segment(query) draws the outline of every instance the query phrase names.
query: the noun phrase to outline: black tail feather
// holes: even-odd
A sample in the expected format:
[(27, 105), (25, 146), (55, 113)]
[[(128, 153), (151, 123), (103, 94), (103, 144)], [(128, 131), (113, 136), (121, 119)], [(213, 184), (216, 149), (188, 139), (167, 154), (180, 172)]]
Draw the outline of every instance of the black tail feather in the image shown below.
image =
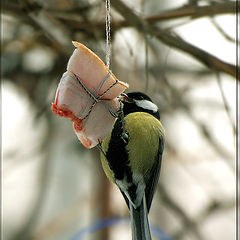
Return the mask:
[(135, 240), (151, 240), (151, 236), (149, 226), (148, 217), (148, 213), (146, 204), (145, 195), (144, 197), (141, 204), (138, 208), (135, 209), (130, 202), (130, 206), (131, 222), (132, 228), (132, 239)]

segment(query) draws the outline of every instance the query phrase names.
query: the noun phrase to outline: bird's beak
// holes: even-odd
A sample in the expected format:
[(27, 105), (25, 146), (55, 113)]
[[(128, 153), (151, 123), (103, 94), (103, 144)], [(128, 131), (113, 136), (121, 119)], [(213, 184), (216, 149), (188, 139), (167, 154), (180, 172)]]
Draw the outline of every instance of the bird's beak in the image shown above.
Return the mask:
[(133, 101), (133, 99), (129, 97), (126, 93), (121, 93), (119, 99), (120, 97), (120, 101), (130, 103), (134, 102)]

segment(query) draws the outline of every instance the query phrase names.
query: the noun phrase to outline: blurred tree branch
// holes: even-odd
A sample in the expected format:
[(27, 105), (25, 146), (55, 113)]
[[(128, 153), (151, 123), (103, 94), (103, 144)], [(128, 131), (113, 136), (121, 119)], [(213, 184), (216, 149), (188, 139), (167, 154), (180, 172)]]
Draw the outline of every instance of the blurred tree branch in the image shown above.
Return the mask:
[(29, 240), (33, 239), (32, 234), (34, 228), (38, 222), (40, 216), (41, 216), (44, 206), (45, 208), (45, 203), (49, 188), (49, 184), (48, 184), (51, 178), (52, 174), (52, 162), (50, 158), (50, 143), (52, 143), (52, 139), (54, 130), (54, 124), (52, 123), (52, 119), (49, 115), (48, 118), (48, 124), (49, 122), (48, 128), (45, 133), (46, 133), (45, 137), (41, 143), (41, 147), (43, 152), (45, 152), (45, 157), (42, 163), (39, 179), (40, 184), (38, 192), (37, 199), (35, 202), (34, 206), (30, 215), (29, 215), (22, 228), (13, 235), (10, 240)]
[[(152, 16), (141, 17), (135, 13), (133, 9), (130, 8), (120, 0), (116, 0), (112, 2), (112, 6), (126, 19), (118, 22), (112, 21), (112, 29), (117, 26), (130, 26), (134, 27), (144, 34), (150, 34), (168, 46), (173, 47), (190, 55), (212, 70), (223, 72), (235, 77), (236, 77), (236, 66), (225, 62), (222, 60), (184, 40), (174, 32), (161, 29), (153, 24), (159, 21), (173, 19), (184, 17), (189, 17), (193, 19), (205, 16), (212, 16), (218, 14), (229, 13), (234, 14), (236, 11), (236, 6), (235, 2), (215, 4), (203, 7), (195, 6), (186, 6), (176, 9), (170, 10), (158, 15)], [(12, 4), (7, 1), (3, 1), (3, 13), (12, 14), (18, 18), (27, 13), (30, 19), (34, 22), (41, 28), (62, 47), (62, 51), (68, 53), (71, 49), (71, 38), (73, 38), (73, 31), (72, 33), (68, 22), (64, 23), (56, 19), (62, 17), (59, 11), (53, 10), (46, 10), (41, 6), (31, 2), (32, 1), (24, 0), (21, 7), (14, 4)], [(93, 22), (89, 21), (81, 22), (76, 21), (75, 17), (74, 17), (75, 25), (79, 29), (90, 31), (96, 29), (100, 25), (95, 26)], [(76, 14), (65, 10), (65, 14), (61, 14), (66, 18), (66, 14), (70, 14), (76, 16)], [(26, 21), (26, 15), (24, 20)]]
[(162, 42), (167, 45), (175, 48), (189, 54), (208, 67), (221, 72), (224, 72), (236, 78), (236, 67), (233, 65), (225, 62), (221, 60), (209, 53), (189, 43), (184, 40), (174, 32), (165, 31), (155, 26), (151, 25), (146, 21), (139, 16), (130, 8), (120, 0), (116, 0), (112, 2), (113, 7), (122, 15), (129, 24), (145, 34), (149, 34), (155, 37)]
[(208, 141), (210, 145), (216, 152), (231, 168), (232, 169), (234, 169), (234, 162), (231, 162), (232, 156), (224, 147), (219, 144), (215, 137), (209, 129), (207, 124), (203, 122), (196, 117), (191, 110), (192, 106), (190, 103), (189, 99), (185, 99), (183, 92), (178, 88), (171, 84), (164, 74), (162, 74), (162, 84), (164, 84), (166, 89), (168, 89), (170, 96), (171, 101), (172, 101), (168, 107), (170, 110), (170, 106), (179, 109), (183, 110), (183, 111), (192, 121), (196, 126), (204, 138), (204, 139)]
[(218, 211), (223, 210), (227, 210), (235, 207), (235, 203), (234, 199), (232, 200), (215, 201), (215, 200), (210, 201), (209, 203), (200, 214), (196, 219), (191, 219), (178, 204), (174, 202), (174, 199), (170, 196), (168, 192), (162, 184), (161, 183), (158, 187), (157, 192), (160, 198), (169, 209), (171, 211), (179, 218), (182, 220), (183, 227), (179, 230), (175, 232), (173, 236), (174, 240), (182, 239), (184, 235), (185, 235), (187, 231), (191, 231), (195, 236), (198, 240), (204, 239), (198, 227), (203, 222), (211, 215), (215, 214)]
[(223, 37), (229, 41), (235, 43), (235, 41), (238, 45), (240, 43), (239, 39), (234, 40), (236, 39), (234, 39), (225, 32), (222, 28), (216, 21), (214, 18), (211, 18), (211, 21), (212, 23), (215, 27), (220, 33), (220, 35), (221, 33)]
[(190, 219), (184, 211), (176, 204), (162, 185), (159, 185), (157, 189), (157, 192), (159, 196), (169, 209), (172, 211), (182, 220), (183, 224), (181, 231), (174, 234), (173, 239), (177, 240), (182, 238), (182, 232), (186, 234), (186, 230), (190, 230), (195, 236), (198, 240), (203, 240), (203, 237), (202, 237), (200, 232), (197, 227), (197, 223), (196, 223), (191, 219)]
[(177, 19), (183, 17), (190, 17), (191, 19), (195, 19), (208, 16), (224, 14), (234, 14), (236, 11), (236, 6), (235, 2), (231, 2), (227, 3), (222, 3), (214, 4), (207, 6), (200, 6), (188, 5), (178, 8), (166, 11), (157, 15), (144, 17), (144, 20), (148, 21), (150, 23), (158, 21), (174, 19)]
[(45, 11), (43, 7), (36, 3), (29, 0), (24, 0), (20, 2), (23, 12), (27, 13), (27, 14), (39, 27), (45, 31), (47, 35), (54, 39), (58, 45), (63, 47), (63, 52), (70, 54), (72, 50), (71, 41), (71, 33), (69, 29), (55, 18), (53, 17)]
[(221, 78), (219, 73), (216, 73), (216, 77), (218, 85), (221, 95), (223, 103), (224, 108), (227, 115), (229, 119), (229, 121), (231, 125), (234, 137), (236, 134), (236, 127), (233, 119), (230, 112), (230, 107), (227, 101), (225, 94), (224, 95), (224, 90), (222, 85)]
[[(185, 17), (189, 17), (191, 19), (196, 19), (209, 16), (213, 16), (225, 14), (236, 14), (236, 2), (229, 2), (227, 3), (220, 3), (214, 4), (207, 6), (193, 6), (187, 5), (178, 8), (167, 10), (161, 13), (153, 15), (145, 16), (141, 18), (149, 23), (155, 23), (168, 20), (172, 20), (181, 18)], [(91, 5), (87, 5), (80, 8), (76, 8), (68, 10), (50, 9), (46, 8), (45, 11), (49, 14), (56, 18), (61, 19), (73, 21), (73, 26), (68, 26), (71, 28), (76, 28), (80, 27), (82, 28), (86, 28), (90, 27), (89, 22), (83, 21), (80, 13), (88, 11), (92, 6)], [(5, 0), (3, 3), (2, 9), (3, 13), (8, 14), (19, 17), (25, 17), (23, 16), (18, 16), (22, 14), (22, 11), (19, 5), (13, 3)], [(112, 19), (111, 24), (111, 28), (115, 30), (118, 28), (130, 26), (126, 20), (120, 20)], [(94, 22), (90, 23), (96, 27), (104, 28), (105, 22)]]

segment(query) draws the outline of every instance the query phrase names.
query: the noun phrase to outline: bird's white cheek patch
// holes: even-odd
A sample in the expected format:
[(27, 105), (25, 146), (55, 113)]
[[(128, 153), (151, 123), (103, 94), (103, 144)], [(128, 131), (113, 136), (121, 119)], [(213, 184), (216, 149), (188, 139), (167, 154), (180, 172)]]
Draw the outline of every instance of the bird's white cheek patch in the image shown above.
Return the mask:
[(156, 106), (153, 102), (146, 100), (135, 100), (137, 106), (142, 108), (145, 109), (155, 112), (159, 111), (158, 110), (157, 104)]

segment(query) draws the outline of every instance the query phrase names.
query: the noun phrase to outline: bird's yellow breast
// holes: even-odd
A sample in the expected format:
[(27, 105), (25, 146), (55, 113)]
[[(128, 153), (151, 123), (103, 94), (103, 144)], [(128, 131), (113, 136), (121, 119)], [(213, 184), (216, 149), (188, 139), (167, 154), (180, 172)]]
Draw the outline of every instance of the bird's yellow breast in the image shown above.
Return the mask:
[[(151, 115), (147, 113), (141, 112), (136, 112), (127, 115), (124, 119), (124, 128), (128, 136), (128, 144), (126, 145), (126, 149), (128, 153), (129, 165), (135, 172), (137, 174), (145, 175), (149, 169), (151, 169), (158, 153), (159, 143), (159, 137), (164, 138), (164, 131), (160, 121)], [(114, 175), (112, 171), (109, 167), (108, 163), (105, 157), (101, 153), (101, 159), (103, 168), (106, 174), (110, 180), (114, 181)], [(111, 137), (111, 133), (102, 141), (102, 147), (104, 152), (107, 152), (109, 142)]]
[(159, 143), (159, 139), (163, 134), (163, 128), (160, 121), (151, 115), (147, 113), (139, 112), (138, 112), (127, 115), (125, 118), (125, 128), (129, 135), (129, 142), (126, 148), (128, 151), (130, 162), (130, 164), (133, 168), (137, 172), (141, 174), (145, 174), (146, 169), (151, 169), (158, 153)]

